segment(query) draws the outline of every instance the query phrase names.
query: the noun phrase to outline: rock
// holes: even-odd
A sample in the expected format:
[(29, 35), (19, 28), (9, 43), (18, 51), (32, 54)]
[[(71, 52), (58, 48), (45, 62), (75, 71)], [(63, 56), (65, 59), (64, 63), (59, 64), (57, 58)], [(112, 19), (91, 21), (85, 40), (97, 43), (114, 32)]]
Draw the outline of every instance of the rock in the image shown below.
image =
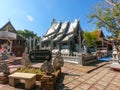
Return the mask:
[(55, 70), (57, 70), (61, 68), (64, 64), (64, 62), (63, 57), (62, 57), (60, 52), (58, 51), (56, 54), (56, 56), (53, 61), (53, 66)]
[(25, 51), (22, 56), (21, 64), (22, 63), (24, 65), (29, 65), (30, 63), (29, 56)]
[(40, 69), (41, 71), (47, 73), (48, 74), (52, 74), (54, 71), (54, 69), (51, 63), (47, 61), (45, 61), (42, 65)]
[(10, 73), (10, 69), (9, 69), (7, 64), (6, 63), (5, 61), (1, 66), (0, 64), (0, 71), (4, 73), (4, 75), (9, 75)]

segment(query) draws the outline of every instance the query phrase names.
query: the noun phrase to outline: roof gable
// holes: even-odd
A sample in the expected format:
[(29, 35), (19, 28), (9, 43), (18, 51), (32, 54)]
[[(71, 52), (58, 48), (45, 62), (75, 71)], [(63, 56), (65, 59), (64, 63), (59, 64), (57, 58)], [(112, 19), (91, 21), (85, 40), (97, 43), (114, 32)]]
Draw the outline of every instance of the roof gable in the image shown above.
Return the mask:
[(105, 37), (103, 31), (101, 30), (96, 30), (91, 33), (91, 34), (96, 36), (96, 39), (99, 40), (103, 39)]
[(79, 20), (76, 20), (72, 23), (71, 23), (69, 28), (66, 34), (74, 33), (77, 28), (79, 24)]
[(15, 29), (11, 23), (10, 21), (4, 25), (0, 30), (3, 31), (7, 31), (15, 33), (17, 33)]
[(100, 38), (101, 37), (104, 38), (105, 37), (102, 30), (99, 30), (98, 34)]

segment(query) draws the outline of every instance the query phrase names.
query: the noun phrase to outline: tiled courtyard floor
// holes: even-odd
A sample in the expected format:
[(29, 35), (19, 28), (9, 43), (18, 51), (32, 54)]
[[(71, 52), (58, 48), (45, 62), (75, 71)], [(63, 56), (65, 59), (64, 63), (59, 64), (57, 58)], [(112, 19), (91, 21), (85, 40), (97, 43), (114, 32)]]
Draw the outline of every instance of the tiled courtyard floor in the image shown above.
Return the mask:
[[(64, 67), (62, 67), (62, 73), (60, 78), (57, 83), (55, 90), (120, 90), (120, 72), (115, 71), (111, 70), (109, 66), (111, 64), (107, 64), (89, 73), (86, 73), (82, 72), (78, 69), (77, 69), (70, 67), (66, 66), (66, 63)], [(15, 87), (17, 88), (12, 87), (7, 84), (6, 85), (0, 84), (0, 90), (23, 90), (25, 89), (21, 89), (25, 87), (20, 88), (18, 84), (18, 86)], [(37, 86), (32, 89), (33, 90), (42, 90)]]
[(63, 72), (60, 79), (61, 83), (60, 85), (60, 82), (56, 90), (120, 90), (120, 72), (114, 71), (110, 69), (109, 64), (108, 64), (95, 70), (89, 73), (83, 73), (78, 70), (68, 68), (64, 66), (62, 69)]

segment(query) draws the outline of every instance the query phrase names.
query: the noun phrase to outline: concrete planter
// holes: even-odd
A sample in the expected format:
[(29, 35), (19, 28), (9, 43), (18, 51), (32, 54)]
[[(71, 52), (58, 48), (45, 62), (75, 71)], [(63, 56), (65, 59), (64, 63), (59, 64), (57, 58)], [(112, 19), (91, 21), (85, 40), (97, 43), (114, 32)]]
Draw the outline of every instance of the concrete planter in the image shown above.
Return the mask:
[(36, 77), (36, 81), (40, 81), (42, 76), (44, 75), (41, 74), (37, 74)]
[(56, 82), (60, 76), (61, 72), (61, 69), (58, 70), (54, 73), (51, 75), (43, 75), (41, 78), (41, 86), (43, 90), (54, 90), (54, 88), (56, 84)]

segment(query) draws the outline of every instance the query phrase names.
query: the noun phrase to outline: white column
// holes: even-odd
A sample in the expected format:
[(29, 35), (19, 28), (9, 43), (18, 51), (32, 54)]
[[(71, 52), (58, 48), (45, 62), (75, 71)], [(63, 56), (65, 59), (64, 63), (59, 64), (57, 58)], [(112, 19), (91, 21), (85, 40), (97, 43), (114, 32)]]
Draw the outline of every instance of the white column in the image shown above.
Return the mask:
[(30, 52), (32, 50), (31, 46), (31, 42), (32, 38), (30, 36), (29, 38), (29, 42)]
[(41, 44), (42, 46), (41, 41), (41, 37), (39, 40), (39, 49), (43, 48), (42, 47)]
[(35, 44), (36, 38), (34, 36), (33, 41), (33, 48), (35, 51), (36, 47), (35, 49)]

